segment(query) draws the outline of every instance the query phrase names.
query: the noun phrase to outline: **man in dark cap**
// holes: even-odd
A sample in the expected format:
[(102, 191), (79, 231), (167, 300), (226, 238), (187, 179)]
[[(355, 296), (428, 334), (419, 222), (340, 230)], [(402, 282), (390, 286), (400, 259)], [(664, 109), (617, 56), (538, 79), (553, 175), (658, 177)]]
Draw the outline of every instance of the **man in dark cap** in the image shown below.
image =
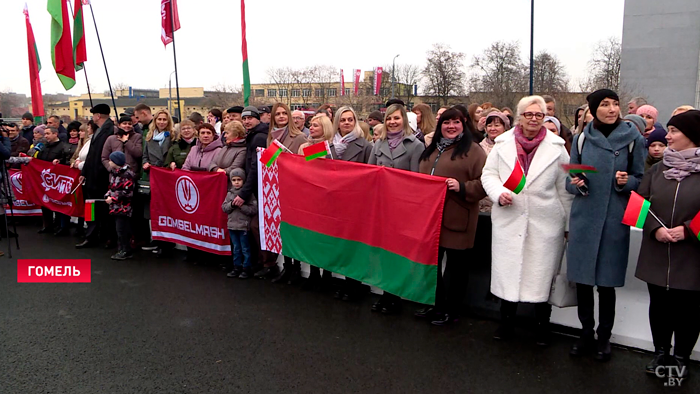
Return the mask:
[(234, 106), (227, 109), (226, 112), (227, 113), (229, 117), (229, 121), (238, 120), (236, 121), (242, 122), (242, 113), (244, 109), (244, 107), (240, 106)]
[[(91, 138), (91, 143), (81, 176), (84, 181), (83, 191), (85, 199), (103, 199), (109, 187), (109, 170), (103, 165), (101, 156), (106, 141), (108, 137), (115, 134), (116, 128), (110, 117), (110, 107), (106, 104), (98, 104), (91, 109), (93, 120), (99, 127)], [(114, 245), (115, 233), (115, 226), (108, 213), (108, 208), (106, 204), (99, 202), (95, 204), (95, 220), (88, 223), (85, 241), (76, 244), (76, 248), (94, 247), (102, 240), (107, 242), (107, 247)]]
[(261, 123), (263, 123), (270, 124), (271, 116), (271, 110), (269, 106), (262, 106), (258, 108), (258, 112), (260, 115), (260, 119)]
[(34, 138), (33, 132), (35, 127), (34, 122), (34, 118), (31, 112), (27, 112), (22, 115), (22, 123), (21, 136), (31, 142)]

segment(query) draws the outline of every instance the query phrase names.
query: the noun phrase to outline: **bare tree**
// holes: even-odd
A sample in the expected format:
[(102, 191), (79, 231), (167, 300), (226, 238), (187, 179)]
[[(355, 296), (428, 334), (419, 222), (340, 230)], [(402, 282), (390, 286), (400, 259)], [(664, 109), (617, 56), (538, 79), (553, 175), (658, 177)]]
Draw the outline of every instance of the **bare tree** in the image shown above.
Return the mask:
[(583, 81), (582, 85), (583, 91), (592, 91), (603, 88), (607, 88), (616, 91), (620, 89), (621, 51), (621, 41), (616, 37), (611, 37), (606, 40), (599, 42), (594, 50), (593, 55), (588, 64), (589, 73), (587, 79)]
[(212, 88), (212, 90), (205, 92), (206, 99), (202, 104), (208, 108), (219, 108), (223, 110), (242, 102), (243, 100), (243, 95), (239, 88), (232, 85), (227, 85), (223, 83), (219, 83)]
[(270, 68), (267, 72), (269, 82), (277, 86), (277, 101), (284, 102), (288, 105), (291, 105), (291, 91), (294, 87), (295, 82), (292, 76), (293, 70), (287, 67), (281, 68)]
[[(314, 83), (314, 92), (311, 93), (314, 97), (314, 102), (318, 102), (323, 105), (328, 102), (329, 97), (328, 90), (332, 88), (335, 84), (339, 82), (339, 69), (333, 66), (327, 65), (318, 65), (310, 68), (309, 71), (310, 77)], [(320, 95), (316, 95), (316, 89), (319, 90)], [(340, 93), (336, 92), (336, 98)]]
[(527, 89), (527, 69), (520, 56), (520, 48), (518, 42), (510, 42), (496, 41), (479, 56), (474, 56), (471, 67), (475, 71), (470, 80), (470, 91), (475, 92), (484, 92), (489, 94), (490, 101), (498, 106), (513, 106), (519, 96)]
[(421, 79), (421, 67), (414, 64), (404, 64), (400, 65), (396, 65), (396, 83), (403, 87), (397, 91), (397, 97), (402, 98), (406, 105), (409, 105), (413, 97), (415, 97), (413, 86), (419, 83)]
[(533, 86), (534, 92), (553, 94), (560, 92), (564, 92), (568, 91), (569, 79), (563, 65), (555, 55), (551, 54), (545, 50), (536, 55), (534, 59)]
[(449, 46), (441, 44), (434, 44), (432, 49), (427, 52), (428, 63), (422, 73), (425, 78), (425, 92), (427, 95), (436, 96), (446, 105), (450, 96), (464, 96), (465, 90), (464, 54), (460, 52), (452, 52)]

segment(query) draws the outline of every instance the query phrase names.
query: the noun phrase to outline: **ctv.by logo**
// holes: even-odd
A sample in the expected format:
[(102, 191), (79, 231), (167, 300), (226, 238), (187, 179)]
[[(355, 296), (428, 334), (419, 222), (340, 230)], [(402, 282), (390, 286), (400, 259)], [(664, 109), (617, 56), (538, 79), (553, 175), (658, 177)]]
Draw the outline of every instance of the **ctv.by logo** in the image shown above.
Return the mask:
[(668, 366), (659, 365), (655, 370), (655, 374), (657, 378), (664, 379), (669, 379), (663, 383), (665, 387), (680, 387), (684, 378), (680, 377), (686, 374), (687, 365), (682, 366), (682, 367), (674, 365)]

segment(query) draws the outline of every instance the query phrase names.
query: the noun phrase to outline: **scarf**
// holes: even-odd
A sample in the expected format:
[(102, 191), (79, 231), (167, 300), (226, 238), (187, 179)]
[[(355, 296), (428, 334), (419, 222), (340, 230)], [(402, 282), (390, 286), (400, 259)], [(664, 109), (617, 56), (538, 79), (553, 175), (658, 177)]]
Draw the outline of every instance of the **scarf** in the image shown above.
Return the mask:
[(700, 173), (700, 148), (694, 148), (677, 151), (668, 147), (664, 152), (663, 163), (670, 168), (664, 172), (664, 177), (669, 180), (675, 180), (679, 182), (694, 173)]
[(523, 168), (524, 174), (527, 175), (530, 165), (539, 146), (546, 136), (547, 131), (546, 127), (542, 127), (536, 136), (531, 140), (524, 136), (522, 127), (521, 125), (517, 125), (514, 132), (518, 159)]
[(390, 151), (392, 151), (402, 142), (404, 133), (403, 129), (393, 133), (388, 132), (387, 135), (387, 140), (389, 145)]
[(195, 137), (194, 136), (189, 139), (183, 138), (182, 139), (188, 144), (192, 144), (193, 140), (194, 142)]
[(491, 139), (487, 134), (486, 137), (481, 141), (489, 146), (493, 147), (495, 144), (495, 140)]
[(73, 138), (69, 138), (69, 143), (73, 145), (77, 145), (79, 143), (80, 139), (79, 137), (75, 137)]
[(349, 144), (357, 139), (357, 135), (353, 130), (343, 137), (340, 137), (340, 133), (337, 133), (334, 137), (333, 143), (338, 157), (342, 159), (343, 155), (347, 148)]
[(443, 137), (440, 140), (437, 144), (437, 148), (440, 152), (444, 152), (448, 147), (457, 142), (461, 140), (464, 134), (460, 133), (458, 136), (452, 139), (447, 138)]
[(282, 127), (284, 128), (273, 128), (272, 133), (271, 131), (272, 138), (282, 142), (286, 136), (287, 127)]
[(166, 131), (164, 132), (160, 132), (156, 130), (154, 130), (153, 140), (158, 142), (160, 147), (161, 146), (162, 146), (165, 139), (167, 137), (171, 134), (170, 133)]

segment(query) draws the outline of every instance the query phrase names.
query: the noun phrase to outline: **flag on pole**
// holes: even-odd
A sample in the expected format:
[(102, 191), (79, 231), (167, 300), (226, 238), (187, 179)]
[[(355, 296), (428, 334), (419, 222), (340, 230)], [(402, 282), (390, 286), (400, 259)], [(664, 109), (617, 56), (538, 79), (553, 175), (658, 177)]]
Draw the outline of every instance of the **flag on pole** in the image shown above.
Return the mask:
[(25, 2), (24, 11), (26, 28), (27, 34), (28, 54), (30, 81), (32, 108), (32, 112), (36, 121), (40, 121), (44, 114), (44, 110), (43, 99), (39, 74), (40, 69), (41, 71), (41, 65), (37, 49), (32, 27), (29, 17), (27, 4)]
[(87, 221), (94, 221), (95, 219), (95, 200), (85, 200), (85, 205), (84, 220)]
[(361, 71), (360, 69), (354, 69), (353, 72), (354, 78), (353, 82), (354, 96), (358, 96), (359, 88), (360, 81)]
[(51, 16), (51, 47), (52, 63), (59, 79), (66, 90), (71, 89), (75, 84), (75, 73), (72, 43), (70, 29), (70, 20), (68, 16), (68, 10), (66, 0), (48, 0), (47, 6), (47, 10)]
[(340, 69), (340, 96), (345, 96), (345, 85), (343, 69)]
[(275, 139), (269, 147), (263, 151), (260, 160), (266, 167), (270, 167), (279, 156), (285, 149), (285, 148), (279, 141)]
[(78, 71), (83, 69), (83, 63), (87, 60), (85, 39), (84, 32), (83, 13), (82, 4), (89, 4), (89, 0), (75, 0), (73, 10), (74, 14), (73, 33), (73, 52), (75, 64), (75, 70)]
[[(173, 42), (173, 33), (181, 28), (180, 24), (177, 4), (176, 0), (161, 0), (161, 17), (162, 21), (161, 30), (161, 39), (166, 48), (168, 44)], [(171, 9), (170, 2), (172, 1), (172, 16), (171, 13)]]
[(646, 200), (640, 195), (633, 191), (632, 192), (622, 220), (622, 224), (635, 227), (642, 229), (650, 210), (650, 202)]
[(698, 212), (691, 222), (689, 227), (695, 237), (699, 240), (700, 240), (700, 212)]
[(304, 148), (303, 152), (307, 162), (308, 161), (318, 158), (323, 158), (327, 156), (330, 151), (330, 147), (328, 141), (322, 141), (324, 142), (317, 143)]
[(382, 67), (376, 67), (374, 70), (374, 96), (379, 95), (382, 79), (382, 74), (383, 70)]
[(248, 56), (247, 47), (246, 29), (245, 14), (245, 0), (241, 0), (241, 19), (242, 39), (243, 79), (244, 87), (243, 91), (244, 99), (244, 105), (247, 106), (249, 105), (249, 101), (251, 90), (249, 72)]
[(526, 178), (523, 170), (517, 158), (516, 158), (513, 171), (507, 180), (504, 184), (504, 187), (512, 191), (516, 194), (519, 194), (523, 189), (526, 183)]

